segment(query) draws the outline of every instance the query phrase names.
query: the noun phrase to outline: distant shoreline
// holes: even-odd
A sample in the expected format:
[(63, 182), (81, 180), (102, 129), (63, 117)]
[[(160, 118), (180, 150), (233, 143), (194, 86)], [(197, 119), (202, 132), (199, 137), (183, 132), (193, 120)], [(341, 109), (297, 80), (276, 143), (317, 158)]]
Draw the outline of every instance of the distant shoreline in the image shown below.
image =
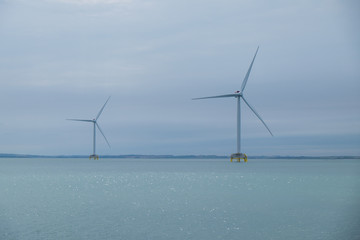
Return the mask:
[[(123, 159), (127, 158), (134, 159), (221, 159), (228, 158), (231, 156), (208, 155), (150, 155), (130, 154), (125, 155), (100, 155), (101, 158), (114, 158)], [(249, 156), (249, 158), (258, 159), (360, 159), (360, 156)], [(0, 153), (0, 158), (88, 158), (88, 155), (42, 155), (20, 154), (14, 154)]]

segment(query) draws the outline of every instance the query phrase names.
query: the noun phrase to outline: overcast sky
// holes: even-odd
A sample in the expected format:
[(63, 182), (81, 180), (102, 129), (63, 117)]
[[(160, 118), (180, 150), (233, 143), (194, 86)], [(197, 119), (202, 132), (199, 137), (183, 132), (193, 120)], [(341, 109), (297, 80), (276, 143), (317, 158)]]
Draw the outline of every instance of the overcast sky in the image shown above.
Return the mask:
[(92, 125), (88, 123), (66, 121), (67, 118), (93, 119), (107, 99), (112, 96), (98, 121), (111, 145), (110, 150), (98, 132), (97, 153), (101, 155), (120, 154), (206, 154), (229, 155), (236, 152), (236, 99), (230, 98), (193, 101), (190, 98), (233, 93), (239, 89), (257, 47), (260, 48), (244, 94), (274, 133), (272, 138), (264, 126), (246, 106), (242, 104), (242, 150), (249, 155), (360, 155), (360, 5), (357, 1), (315, 0), (284, 1), (248, 0), (215, 1), (211, 0), (182, 1), (156, 0), (0, 0), (0, 153), (55, 154), (90, 154), (92, 150)]

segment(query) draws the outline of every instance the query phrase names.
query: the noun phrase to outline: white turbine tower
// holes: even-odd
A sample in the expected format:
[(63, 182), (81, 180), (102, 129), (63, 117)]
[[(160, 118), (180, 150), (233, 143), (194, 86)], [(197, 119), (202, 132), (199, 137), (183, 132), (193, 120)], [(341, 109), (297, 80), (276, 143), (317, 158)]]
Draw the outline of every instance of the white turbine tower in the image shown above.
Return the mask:
[(247, 83), (253, 64), (258, 51), (259, 47), (258, 47), (252, 61), (243, 81), (241, 87), (240, 91), (236, 91), (235, 93), (231, 94), (222, 95), (206, 97), (198, 98), (194, 98), (193, 100), (203, 99), (214, 98), (218, 98), (235, 97), (237, 100), (237, 153), (232, 154), (231, 157), (231, 161), (236, 158), (240, 163), (240, 159), (244, 159), (245, 162), (247, 162), (247, 158), (246, 154), (242, 153), (241, 152), (241, 107), (240, 109), (241, 99), (245, 102), (245, 103), (259, 119), (264, 125), (272, 136), (274, 136), (273, 135), (269, 128), (265, 123), (260, 116), (244, 97), (243, 92)]
[(98, 128), (100, 132), (103, 136), (109, 147), (110, 149), (110, 145), (103, 132), (97, 122), (102, 112), (110, 98), (111, 97), (109, 97), (103, 106), (100, 110), (96, 117), (97, 118), (91, 119), (93, 120), (81, 119), (68, 119), (66, 120), (76, 121), (89, 122), (93, 123), (93, 154), (89, 156), (90, 160), (92, 157), (95, 161), (96, 158), (98, 161), (99, 157), (100, 156), (96, 155), (96, 127)]

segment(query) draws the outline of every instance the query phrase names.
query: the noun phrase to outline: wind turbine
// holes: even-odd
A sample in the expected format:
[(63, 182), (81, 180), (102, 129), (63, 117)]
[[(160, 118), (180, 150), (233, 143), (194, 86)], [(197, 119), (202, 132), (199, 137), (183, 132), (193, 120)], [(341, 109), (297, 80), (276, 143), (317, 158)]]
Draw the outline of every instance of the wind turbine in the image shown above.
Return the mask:
[(89, 156), (89, 159), (93, 158), (94, 160), (97, 159), (98, 161), (99, 157), (100, 156), (96, 155), (96, 128), (98, 128), (100, 132), (103, 136), (109, 147), (110, 149), (110, 145), (103, 132), (97, 122), (102, 112), (110, 98), (111, 97), (109, 97), (103, 106), (100, 110), (96, 117), (97, 118), (91, 119), (93, 120), (81, 119), (68, 119), (66, 120), (74, 121), (89, 122), (93, 123), (93, 154)]
[(271, 135), (273, 136), (273, 135), (269, 128), (265, 123), (260, 116), (244, 97), (243, 93), (247, 83), (252, 67), (258, 51), (259, 47), (258, 47), (253, 58), (253, 59), (247, 72), (241, 86), (240, 91), (236, 91), (235, 93), (231, 94), (222, 95), (206, 97), (196, 98), (192, 99), (195, 100), (201, 99), (216, 98), (220, 98), (235, 97), (237, 100), (237, 153), (232, 154), (231, 157), (231, 161), (236, 158), (240, 163), (240, 159), (244, 159), (245, 162), (247, 162), (247, 158), (246, 154), (242, 153), (241, 152), (241, 98), (245, 103), (259, 119), (264, 125)]

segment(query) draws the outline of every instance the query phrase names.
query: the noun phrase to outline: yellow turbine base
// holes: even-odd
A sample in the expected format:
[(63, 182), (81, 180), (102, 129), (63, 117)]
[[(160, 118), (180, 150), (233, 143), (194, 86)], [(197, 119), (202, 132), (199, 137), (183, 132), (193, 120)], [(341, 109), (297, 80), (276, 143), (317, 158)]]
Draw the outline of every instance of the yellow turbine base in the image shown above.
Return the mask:
[(99, 156), (97, 155), (90, 155), (89, 158), (89, 160), (94, 159), (95, 160), (99, 160)]
[(241, 162), (241, 159), (245, 160), (243, 161), (245, 162), (249, 161), (247, 159), (247, 155), (245, 154), (241, 154), (244, 156), (231, 156), (230, 161), (231, 162), (233, 162), (233, 159), (235, 159), (238, 161), (236, 162)]

